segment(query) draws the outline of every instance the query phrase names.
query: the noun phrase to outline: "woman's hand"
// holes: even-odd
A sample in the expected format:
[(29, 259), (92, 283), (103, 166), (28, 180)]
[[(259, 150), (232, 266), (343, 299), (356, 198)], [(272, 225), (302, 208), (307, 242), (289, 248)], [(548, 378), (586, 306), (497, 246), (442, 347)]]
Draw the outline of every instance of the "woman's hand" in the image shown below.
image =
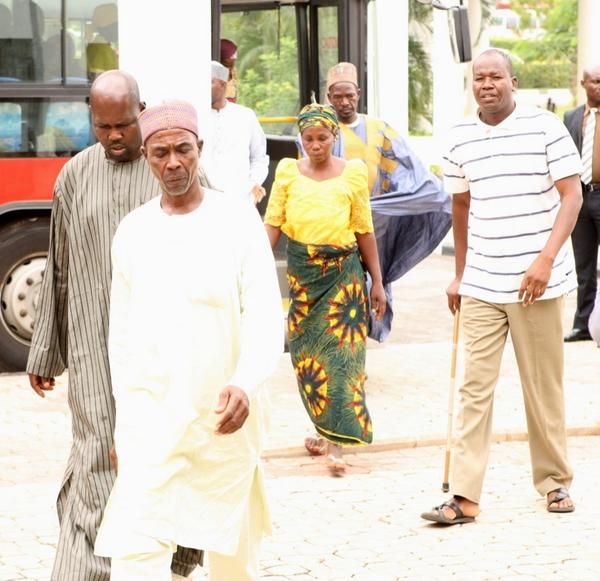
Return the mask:
[(384, 288), (382, 282), (373, 283), (370, 293), (371, 307), (377, 321), (381, 320), (385, 312), (386, 308), (387, 301)]

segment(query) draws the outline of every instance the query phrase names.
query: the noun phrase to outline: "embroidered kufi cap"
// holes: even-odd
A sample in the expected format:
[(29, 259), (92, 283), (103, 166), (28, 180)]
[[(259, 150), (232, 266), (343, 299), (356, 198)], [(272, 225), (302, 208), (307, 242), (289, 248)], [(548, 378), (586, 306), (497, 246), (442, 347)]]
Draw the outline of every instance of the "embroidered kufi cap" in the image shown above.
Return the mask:
[(174, 100), (170, 100), (158, 105), (147, 108), (140, 113), (138, 119), (143, 143), (145, 143), (150, 136), (159, 131), (171, 129), (183, 129), (189, 131), (198, 137), (198, 123), (196, 110), (192, 104), (186, 101)]
[(336, 83), (341, 82), (350, 82), (358, 87), (357, 69), (352, 63), (344, 62), (340, 62), (329, 69), (327, 76), (327, 90)]

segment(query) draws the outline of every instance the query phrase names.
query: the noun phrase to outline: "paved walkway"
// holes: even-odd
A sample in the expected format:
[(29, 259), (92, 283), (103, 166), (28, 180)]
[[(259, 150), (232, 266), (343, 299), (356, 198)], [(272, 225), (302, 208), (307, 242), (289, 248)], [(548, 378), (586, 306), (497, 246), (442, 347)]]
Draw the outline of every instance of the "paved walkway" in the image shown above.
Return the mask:
[[(519, 385), (511, 349), (507, 350), (496, 397), (494, 425), (498, 440), (509, 440), (493, 447), (481, 515), (475, 525), (442, 529), (422, 523), (418, 515), (441, 500), (443, 449), (432, 444), (445, 442), (451, 346), (452, 320), (446, 309), (443, 291), (452, 274), (452, 259), (434, 255), (395, 285), (396, 322), (391, 337), (383, 346), (371, 344), (368, 354), (368, 402), (374, 421), (375, 445), (347, 458), (351, 465), (346, 478), (328, 478), (319, 459), (308, 458), (300, 444), (311, 428), (298, 397), (287, 354), (268, 383), (272, 401), (272, 433), (266, 459), (276, 534), (266, 542), (261, 567), (265, 579), (323, 580), (452, 579), (462, 580), (513, 579), (588, 581), (600, 579), (600, 504), (596, 501), (600, 472), (600, 437), (570, 437), (570, 446), (576, 477), (572, 491), (579, 506), (573, 515), (549, 515), (531, 487), (527, 446), (518, 440), (525, 436), (525, 424)], [(48, 580), (57, 534), (54, 500), (68, 453), (70, 433), (64, 377), (59, 380), (56, 391), (41, 401), (30, 392), (25, 375), (0, 375), (0, 581), (15, 579)], [(571, 435), (600, 434), (600, 351), (591, 341), (566, 345), (566, 395), (568, 424)], [(572, 317), (574, 297), (569, 298), (565, 315), (567, 321)]]

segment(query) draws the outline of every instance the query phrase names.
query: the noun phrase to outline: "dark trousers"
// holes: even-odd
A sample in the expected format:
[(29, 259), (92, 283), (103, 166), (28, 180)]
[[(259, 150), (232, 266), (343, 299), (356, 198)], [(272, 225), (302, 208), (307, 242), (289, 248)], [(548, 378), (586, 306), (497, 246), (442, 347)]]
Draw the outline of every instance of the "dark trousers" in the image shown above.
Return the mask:
[(576, 267), (578, 285), (577, 300), (577, 307), (572, 328), (588, 330), (588, 320), (594, 306), (597, 286), (597, 275), (598, 247), (600, 243), (600, 191), (588, 192), (583, 191), (583, 203), (574, 229), (571, 235)]

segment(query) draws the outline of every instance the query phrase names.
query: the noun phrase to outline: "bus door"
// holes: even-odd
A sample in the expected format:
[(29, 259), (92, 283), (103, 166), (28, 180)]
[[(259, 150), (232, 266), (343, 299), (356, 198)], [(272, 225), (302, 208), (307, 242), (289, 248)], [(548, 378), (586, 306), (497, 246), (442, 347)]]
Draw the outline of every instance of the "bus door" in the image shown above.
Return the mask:
[[(267, 152), (270, 158), (269, 173), (264, 185), (269, 194), (277, 165), (283, 157), (297, 157), (296, 139), (297, 135), (296, 117), (300, 109), (314, 98), (321, 103), (326, 102), (326, 76), (330, 67), (341, 61), (352, 61), (357, 67), (362, 86), (366, 89), (365, 74), (366, 54), (367, 0), (337, 0), (257, 1), (213, 0), (213, 8), (221, 11), (221, 19), (213, 19), (213, 58), (220, 61), (220, 39), (228, 39), (238, 46), (234, 72), (236, 102), (253, 109), (257, 115), (267, 137)], [(286, 276), (287, 265), (285, 260), (286, 238), (282, 236), (275, 252), (279, 282), (283, 298), (289, 296)], [(258, 207), (260, 213), (264, 214), (269, 198), (268, 194)], [(361, 107), (366, 106), (366, 99), (361, 99)]]
[[(220, 60), (219, 39), (229, 39), (237, 45), (235, 72), (237, 87), (237, 102), (254, 110), (267, 136), (270, 170), (265, 186), (269, 191), (277, 162), (284, 157), (297, 157), (295, 139), (297, 134), (296, 117), (300, 109), (311, 101), (312, 95), (319, 103), (326, 100), (326, 77), (328, 69), (339, 61), (351, 61), (357, 66), (363, 93), (360, 104), (362, 111), (366, 106), (366, 56), (367, 0), (335, 0), (259, 1), (213, 0), (213, 6), (221, 11), (220, 21), (213, 20), (213, 59)], [(266, 206), (265, 199), (258, 208), (263, 213)]]

